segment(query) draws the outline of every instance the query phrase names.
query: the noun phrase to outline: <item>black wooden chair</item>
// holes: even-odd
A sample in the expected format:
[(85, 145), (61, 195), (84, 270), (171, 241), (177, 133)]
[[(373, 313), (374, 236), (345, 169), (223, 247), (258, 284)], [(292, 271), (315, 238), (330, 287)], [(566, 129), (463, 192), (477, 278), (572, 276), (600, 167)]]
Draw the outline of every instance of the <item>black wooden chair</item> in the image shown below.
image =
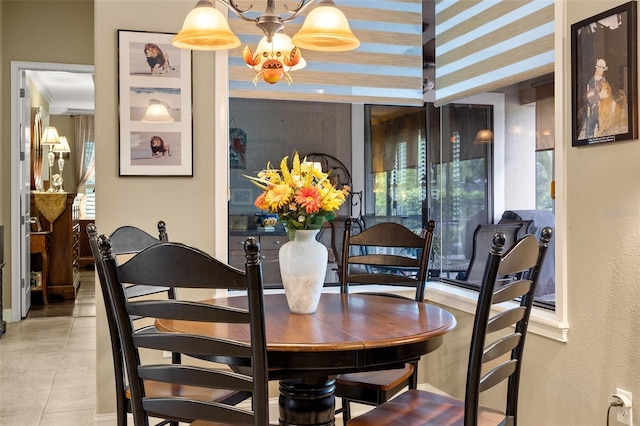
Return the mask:
[[(132, 255), (146, 248), (156, 244), (169, 241), (165, 221), (159, 221), (157, 225), (158, 231), (158, 238), (137, 227), (128, 225), (122, 226), (113, 231), (109, 237), (111, 242), (112, 252), (120, 262), (120, 258), (124, 261)], [(140, 286), (132, 284), (127, 286), (126, 293), (128, 299), (142, 297), (157, 294), (166, 293), (166, 297), (172, 299), (176, 298), (175, 290), (171, 287), (153, 286)], [(174, 358), (173, 362), (179, 362), (179, 355), (178, 358)], [(97, 230), (94, 229), (95, 233), (97, 237)], [(134, 320), (141, 318), (133, 318)]]
[[(112, 252), (116, 257), (123, 256), (124, 260), (134, 254), (153, 245), (169, 241), (165, 221), (159, 221), (157, 225), (158, 231), (158, 238), (153, 236), (137, 227), (127, 225), (117, 228), (110, 236)], [(124, 371), (121, 346), (118, 339), (114, 316), (110, 310), (106, 308), (106, 315), (109, 326), (116, 384), (117, 426), (127, 426), (127, 413), (131, 413), (130, 396), (128, 390), (128, 386)], [(127, 298), (135, 298), (165, 293), (164, 297), (174, 299), (176, 295), (173, 288), (156, 286), (158, 287), (130, 285), (125, 290)], [(100, 256), (97, 244), (98, 231), (94, 223), (90, 223), (87, 227), (91, 250), (99, 277), (103, 296), (106, 304), (107, 299), (106, 288), (103, 284), (105, 278), (102, 270), (97, 266)], [(165, 386), (158, 384), (149, 384), (149, 391), (155, 394), (168, 393), (169, 389)], [(179, 363), (181, 354), (172, 352), (172, 362)], [(131, 317), (132, 321), (137, 322), (143, 318), (140, 317)], [(147, 325), (146, 328), (152, 328), (152, 325)], [(169, 422), (161, 422), (165, 424)]]
[[(351, 221), (345, 221), (340, 277), (342, 293), (348, 293), (351, 286), (358, 285), (380, 285), (410, 287), (415, 288), (414, 300), (424, 302), (429, 257), (435, 223), (432, 219), (421, 237), (402, 225), (393, 222), (379, 223), (354, 235), (351, 232)], [(417, 386), (417, 365), (419, 358), (413, 362), (405, 364), (395, 369), (380, 371), (362, 372), (337, 375), (335, 396), (341, 398), (342, 406), (337, 412), (342, 414), (344, 423), (351, 417), (350, 402), (356, 402), (371, 405), (378, 405), (388, 400), (407, 386), (413, 390)], [(389, 293), (375, 293), (387, 296), (400, 297)]]
[[(100, 255), (97, 265), (104, 281), (107, 306), (112, 310), (128, 378), (133, 418), (136, 425), (148, 425), (150, 418), (166, 419), (173, 422), (192, 422), (198, 420), (212, 422), (266, 425), (268, 421), (268, 384), (261, 269), (258, 245), (252, 237), (244, 244), (247, 259), (246, 273), (222, 263), (201, 251), (179, 243), (160, 243), (144, 249), (122, 264), (118, 264), (112, 251), (109, 237), (102, 235), (91, 242), (99, 248)], [(249, 309), (234, 309), (217, 305), (174, 299), (131, 300), (126, 297), (125, 288), (131, 284), (142, 286), (201, 289), (235, 289), (248, 291)], [(194, 334), (162, 332), (154, 329), (135, 330), (131, 318), (135, 316), (219, 323), (223, 326), (246, 324), (249, 343), (236, 342)], [(142, 347), (147, 350), (178, 352), (183, 354), (182, 363), (149, 363), (140, 354)], [(250, 366), (250, 375), (238, 373), (218, 364), (218, 359), (233, 360), (244, 366)], [(172, 391), (157, 396), (148, 390), (149, 383), (161, 383)], [(242, 409), (235, 405), (249, 397), (253, 398), (251, 408)]]
[(362, 221), (358, 218), (352, 217), (338, 216), (332, 220), (326, 223), (325, 227), (330, 229), (329, 241), (326, 242), (331, 249), (329, 259), (337, 264), (335, 268), (339, 284), (341, 282), (342, 262), (345, 226), (347, 222), (350, 222), (351, 235), (361, 232), (363, 228)]
[[(526, 334), (536, 286), (552, 233), (551, 227), (542, 230), (540, 242), (532, 235), (525, 236), (502, 255), (502, 250), (505, 244), (505, 234), (495, 233), (485, 268), (473, 326), (468, 365), (465, 399), (461, 400), (437, 393), (412, 389), (362, 415), (351, 420), (348, 424), (354, 426), (391, 424), (422, 425), (463, 425), (467, 426), (486, 425), (515, 425), (517, 421), (517, 407), (520, 372)], [(479, 393), (507, 380), (505, 412), (479, 406)], [(497, 284), (498, 275), (513, 274), (524, 272), (524, 278), (501, 285)], [(515, 306), (491, 316), (491, 311), (494, 305), (512, 300), (520, 300)], [(494, 339), (488, 339), (488, 335), (498, 331), (499, 336)]]

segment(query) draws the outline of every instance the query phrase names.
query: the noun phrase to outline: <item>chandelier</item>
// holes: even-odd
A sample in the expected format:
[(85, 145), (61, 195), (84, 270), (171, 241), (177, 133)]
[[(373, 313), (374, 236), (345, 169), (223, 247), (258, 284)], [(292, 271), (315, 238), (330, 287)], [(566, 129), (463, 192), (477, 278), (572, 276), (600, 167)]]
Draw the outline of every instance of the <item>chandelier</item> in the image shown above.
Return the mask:
[[(186, 16), (181, 31), (172, 39), (172, 44), (179, 48), (195, 50), (222, 50), (235, 48), (241, 44), (239, 38), (232, 32), (224, 15), (215, 8), (214, 1), (221, 3), (243, 20), (252, 22), (265, 33), (255, 54), (247, 46), (243, 52), (243, 57), (248, 65), (254, 68), (258, 74), (254, 82), (262, 77), (267, 82), (272, 84), (284, 77), (287, 82), (292, 82), (288, 72), (305, 67), (301, 57), (300, 48), (319, 51), (336, 52), (352, 50), (359, 46), (360, 42), (351, 31), (344, 13), (337, 8), (333, 0), (319, 0), (318, 6), (309, 13), (299, 31), (288, 41), (282, 39), (280, 32), (286, 23), (294, 19), (316, 0), (300, 0), (296, 8), (292, 10), (285, 7), (288, 16), (282, 18), (275, 10), (275, 0), (268, 0), (265, 12), (257, 18), (251, 18), (245, 15), (252, 8), (240, 9), (234, 0), (199, 0), (193, 10)], [(277, 45), (287, 44), (286, 50), (278, 50)]]

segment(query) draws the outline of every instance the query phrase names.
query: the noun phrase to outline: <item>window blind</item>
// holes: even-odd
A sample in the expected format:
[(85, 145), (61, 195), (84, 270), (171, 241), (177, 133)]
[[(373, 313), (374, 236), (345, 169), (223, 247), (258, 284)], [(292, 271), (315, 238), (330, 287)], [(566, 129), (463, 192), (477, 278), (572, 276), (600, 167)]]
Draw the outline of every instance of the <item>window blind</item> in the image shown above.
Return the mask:
[[(257, 72), (246, 65), (242, 57), (242, 49), (247, 45), (254, 51), (263, 34), (252, 22), (243, 21), (229, 12), (230, 29), (240, 38), (242, 45), (229, 51), (229, 88), (231, 97), (332, 102), (402, 105), (422, 105), (422, 0), (416, 0), (335, 0), (336, 5), (348, 18), (351, 29), (362, 44), (356, 49), (346, 52), (322, 52), (300, 49), (307, 64), (303, 70), (290, 72), (293, 82), (290, 86), (283, 80), (271, 86), (260, 79), (255, 86), (252, 81)], [(252, 11), (249, 16), (256, 17), (263, 13), (266, 2), (253, 0), (235, 0), (239, 7), (247, 9), (253, 3)], [(299, 30), (308, 12), (316, 6), (312, 5), (301, 16), (285, 24), (284, 33), (291, 37)], [(285, 1), (276, 2), (276, 8), (283, 18)]]
[(436, 8), (436, 105), (443, 105), (461, 98), (485, 92), (553, 72), (554, 68), (554, 0), (437, 0)]

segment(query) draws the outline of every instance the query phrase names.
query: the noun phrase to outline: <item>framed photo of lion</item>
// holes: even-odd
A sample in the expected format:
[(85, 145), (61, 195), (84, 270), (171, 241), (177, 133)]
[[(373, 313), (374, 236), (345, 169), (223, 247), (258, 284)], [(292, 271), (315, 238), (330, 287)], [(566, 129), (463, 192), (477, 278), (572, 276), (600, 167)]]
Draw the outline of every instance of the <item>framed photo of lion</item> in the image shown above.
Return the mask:
[(192, 112), (191, 51), (177, 48), (170, 44), (174, 34), (137, 31), (118, 30), (119, 104), (119, 176), (193, 176)]
[(571, 53), (572, 117), (572, 146), (579, 146), (634, 139), (638, 137), (637, 59), (636, 2), (632, 1), (571, 25)]

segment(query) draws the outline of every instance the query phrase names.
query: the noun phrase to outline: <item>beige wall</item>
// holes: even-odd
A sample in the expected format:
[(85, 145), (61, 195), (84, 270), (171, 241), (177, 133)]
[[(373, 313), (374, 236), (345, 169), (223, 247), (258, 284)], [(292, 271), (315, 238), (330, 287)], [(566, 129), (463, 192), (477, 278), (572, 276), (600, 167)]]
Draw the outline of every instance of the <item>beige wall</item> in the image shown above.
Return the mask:
[[(214, 143), (228, 143), (214, 140), (214, 94), (213, 81), (214, 55), (210, 52), (193, 52), (193, 127), (194, 177), (118, 177), (118, 110), (117, 29), (165, 32), (178, 32), (184, 17), (193, 6), (191, 2), (178, 0), (158, 2), (138, 1), (95, 1), (96, 135), (96, 215), (98, 229), (107, 233), (125, 223), (153, 231), (159, 218), (167, 222), (170, 239), (194, 245), (214, 255), (214, 225), (217, 213), (214, 207), (214, 172), (215, 168)], [(102, 304), (98, 303), (97, 321), (98, 329), (98, 378), (97, 415), (114, 412), (111, 365), (108, 335)], [(149, 15), (149, 4), (155, 5), (152, 19), (140, 19)]]
[(0, 130), (0, 196), (3, 201), (0, 206), (0, 224), (5, 225), (5, 262), (3, 286), (3, 308), (11, 308), (11, 261), (10, 244), (12, 231), (10, 227), (11, 219), (10, 202), (3, 202), (11, 197), (11, 61), (77, 64), (93, 64), (93, 0), (70, 0), (66, 1), (48, 0), (1, 0), (0, 4), (2, 12), (0, 30), (2, 37), (2, 47), (0, 56), (2, 97), (0, 102), (2, 110)]

